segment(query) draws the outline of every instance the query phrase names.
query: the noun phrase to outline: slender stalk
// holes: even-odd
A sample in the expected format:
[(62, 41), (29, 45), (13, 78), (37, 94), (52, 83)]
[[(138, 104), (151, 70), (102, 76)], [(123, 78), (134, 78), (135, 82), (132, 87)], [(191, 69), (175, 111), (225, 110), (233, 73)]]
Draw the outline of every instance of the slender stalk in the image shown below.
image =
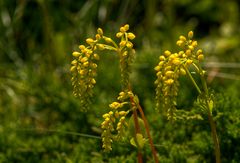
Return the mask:
[[(133, 109), (134, 124), (135, 126), (135, 135), (137, 135), (137, 133), (141, 133), (139, 124), (138, 119), (137, 113), (136, 109)], [(142, 154), (140, 150), (138, 150), (137, 159), (138, 157), (138, 163), (143, 163), (143, 158)], [(130, 98), (132, 106), (133, 108), (134, 106), (133, 100), (134, 99)], [(136, 141), (135, 141), (137, 145), (138, 147), (138, 142)]]
[(215, 150), (216, 163), (220, 163), (221, 162), (221, 158), (220, 147), (218, 138), (216, 129), (216, 125), (215, 124), (212, 116), (209, 109), (208, 110), (208, 119), (210, 124), (212, 136), (214, 143), (214, 148), (215, 146), (214, 150)]
[(152, 152), (155, 162), (156, 163), (158, 163), (157, 153), (156, 152), (153, 142), (151, 135), (150, 136), (149, 126), (145, 116), (142, 108), (139, 104), (140, 103), (137, 103), (137, 107), (140, 113), (143, 120), (146, 131), (148, 136), (150, 145)]
[(201, 93), (201, 91), (194, 79), (188, 69), (189, 68), (187, 68), (184, 66), (183, 66), (187, 74), (191, 80), (197, 90), (200, 95)]
[(209, 95), (206, 81), (204, 77), (204, 75), (203, 71), (200, 66), (200, 72), (201, 80), (205, 94), (205, 101), (207, 108), (208, 114), (208, 118), (210, 125), (211, 129), (211, 133), (214, 144), (215, 155), (216, 159), (216, 163), (220, 163), (221, 161), (221, 155), (219, 141), (217, 134), (216, 126), (214, 121), (212, 115), (209, 104), (209, 100), (208, 99)]

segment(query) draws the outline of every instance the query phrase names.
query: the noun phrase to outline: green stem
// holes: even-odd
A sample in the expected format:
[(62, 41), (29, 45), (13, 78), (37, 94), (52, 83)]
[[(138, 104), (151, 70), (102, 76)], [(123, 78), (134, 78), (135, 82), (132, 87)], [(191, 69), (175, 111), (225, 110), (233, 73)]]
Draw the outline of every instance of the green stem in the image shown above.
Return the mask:
[(216, 163), (220, 163), (221, 161), (221, 155), (219, 142), (217, 134), (216, 127), (215, 123), (209, 109), (208, 110), (208, 119), (210, 124), (212, 136), (214, 143), (214, 148), (215, 146), (214, 150), (215, 150)]
[(192, 76), (188, 69), (189, 68), (187, 68), (184, 66), (183, 66), (187, 74), (191, 80), (198, 92), (200, 95), (202, 93), (200, 89)]
[(215, 155), (216, 159), (216, 163), (220, 163), (221, 161), (221, 155), (219, 141), (217, 134), (216, 126), (214, 121), (213, 118), (212, 113), (210, 109), (209, 102), (209, 94), (207, 85), (206, 81), (204, 77), (204, 73), (200, 66), (199, 67), (199, 71), (201, 78), (201, 80), (205, 94), (204, 99), (205, 97), (205, 101), (207, 108), (208, 114), (208, 118), (210, 125), (211, 129), (212, 137), (214, 144)]

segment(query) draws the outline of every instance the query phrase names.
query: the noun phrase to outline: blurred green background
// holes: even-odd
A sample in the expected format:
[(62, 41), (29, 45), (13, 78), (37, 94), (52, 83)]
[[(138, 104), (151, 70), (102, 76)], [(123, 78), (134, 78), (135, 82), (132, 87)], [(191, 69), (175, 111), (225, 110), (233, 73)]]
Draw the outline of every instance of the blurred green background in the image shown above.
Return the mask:
[[(240, 61), (240, 1), (236, 0), (144, 0), (90, 0), (84, 1), (30, 0), (2, 1), (0, 3), (0, 162), (69, 162), (135, 162), (136, 156), (136, 150), (129, 144), (113, 143), (113, 151), (109, 153), (102, 153), (100, 137), (101, 133), (100, 126), (102, 119), (101, 115), (108, 111), (108, 104), (114, 100), (120, 90), (118, 62), (117, 57), (108, 52), (100, 54), (101, 58), (93, 102), (88, 113), (81, 113), (79, 101), (73, 97), (69, 71), (72, 51), (77, 50), (78, 45), (83, 43), (87, 37), (93, 37), (98, 26), (103, 28), (106, 35), (114, 36), (120, 26), (126, 23), (130, 24), (130, 30), (136, 34), (135, 45), (137, 53), (131, 77), (134, 91), (139, 97), (149, 122), (154, 141), (161, 162), (214, 162), (213, 145), (207, 118), (203, 117), (204, 121), (196, 120), (169, 122), (154, 110), (154, 84), (155, 76), (153, 68), (157, 63), (158, 57), (165, 49), (176, 50), (175, 42), (180, 34), (186, 34), (190, 30), (194, 30), (196, 39), (204, 50), (206, 57), (204, 65), (208, 72), (208, 79), (210, 87), (215, 90), (215, 108), (214, 113), (222, 151), (222, 162), (231, 163), (240, 162)], [(191, 83), (185, 79), (181, 79), (182, 84), (179, 100), (179, 109), (194, 110), (193, 103), (197, 93), (193, 88), (189, 87)], [(146, 145), (144, 158), (145, 162), (152, 162), (150, 147)]]

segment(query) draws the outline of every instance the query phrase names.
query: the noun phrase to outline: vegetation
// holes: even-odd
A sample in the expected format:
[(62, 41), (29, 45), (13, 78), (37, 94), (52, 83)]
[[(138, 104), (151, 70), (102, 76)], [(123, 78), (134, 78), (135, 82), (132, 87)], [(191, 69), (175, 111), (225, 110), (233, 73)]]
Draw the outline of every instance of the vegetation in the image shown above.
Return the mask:
[[(182, 1), (159, 1), (155, 0), (145, 1), (85, 1), (72, 2), (68, 1), (64, 2), (39, 0), (35, 1), (8, 1), (0, 2), (0, 34), (0, 116), (0, 162), (136, 162), (136, 158), (145, 162), (154, 162), (155, 156), (161, 162), (215, 162), (218, 151), (216, 143), (217, 138), (214, 134), (215, 127), (218, 134), (219, 144), (221, 151), (221, 162), (239, 162), (240, 125), (239, 62), (240, 41), (239, 22), (239, 2), (234, 0), (225, 2), (213, 0), (205, 0), (197, 2), (192, 0)], [(82, 83), (76, 86), (72, 95), (72, 82), (75, 86), (81, 77), (71, 79), (76, 73), (78, 61), (70, 62), (74, 57), (78, 57), (84, 55), (81, 60), (81, 75), (86, 75)], [(179, 35), (186, 33), (193, 29), (198, 46), (202, 48), (203, 53), (188, 41), (192, 39), (190, 31), (189, 37), (180, 37), (177, 43), (179, 47), (175, 46)], [(177, 91), (177, 96), (173, 93), (169, 99), (162, 97), (164, 88), (177, 83), (176, 87), (171, 87), (170, 92)], [(127, 23), (131, 25), (131, 32), (124, 26), (124, 31), (120, 29), (120, 33), (127, 33), (114, 40), (114, 34), (120, 26)], [(187, 59), (182, 56), (175, 56), (175, 50), (178, 54), (183, 50), (185, 52), (191, 45), (195, 50), (190, 52)], [(113, 141), (110, 148), (106, 138), (104, 149), (112, 152), (103, 152), (101, 138), (109, 136)], [(170, 63), (174, 65), (165, 73), (167, 80), (158, 73)], [(115, 118), (114, 126), (116, 130), (109, 133), (109, 122), (107, 118)], [(88, 46), (77, 48), (89, 35), (93, 38), (87, 40)], [(83, 52), (85, 48), (94, 50), (90, 58)], [(84, 69), (91, 65), (92, 73), (86, 74)], [(156, 106), (156, 101), (160, 108), (166, 108), (157, 113)], [(98, 29), (97, 33), (100, 37), (95, 37), (95, 31), (99, 26), (105, 30)], [(170, 58), (179, 60), (181, 64), (171, 62)], [(172, 76), (170, 71), (180, 75)], [(75, 52), (72, 57), (71, 52), (73, 48)], [(81, 101), (73, 96), (80, 96)], [(159, 65), (164, 61), (163, 68)], [(148, 144), (152, 139), (153, 145)], [(132, 44), (127, 44), (130, 39)], [(164, 105), (164, 100), (169, 102)], [(95, 41), (99, 38), (97, 45)]]

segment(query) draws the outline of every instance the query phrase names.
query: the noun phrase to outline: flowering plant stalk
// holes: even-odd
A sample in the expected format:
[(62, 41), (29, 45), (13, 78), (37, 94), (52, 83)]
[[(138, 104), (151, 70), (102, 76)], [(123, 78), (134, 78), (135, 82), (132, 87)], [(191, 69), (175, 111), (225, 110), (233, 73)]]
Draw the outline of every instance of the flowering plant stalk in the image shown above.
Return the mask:
[[(213, 95), (209, 93), (205, 76), (205, 72), (202, 68), (200, 63), (204, 60), (204, 57), (202, 49), (197, 49), (197, 41), (192, 39), (193, 37), (193, 33), (191, 30), (188, 34), (187, 38), (184, 36), (180, 36), (178, 41), (176, 43), (181, 49), (178, 53), (173, 53), (167, 50), (164, 54), (159, 57), (160, 63), (154, 68), (157, 72), (157, 80), (155, 81), (156, 87), (156, 99), (157, 103), (156, 107), (165, 114), (167, 115), (168, 119), (173, 120), (177, 119), (176, 109), (178, 92), (180, 84), (179, 79), (180, 76), (187, 76), (191, 81), (199, 94), (198, 100), (199, 104), (204, 112), (207, 113), (213, 139), (216, 159), (216, 163), (220, 163), (220, 149), (219, 142), (217, 134), (215, 122), (214, 122), (212, 113), (213, 105)], [(194, 67), (194, 74), (198, 74), (200, 76), (201, 82), (199, 85), (195, 80), (190, 71), (190, 67)]]
[[(141, 163), (143, 162), (142, 153), (145, 143), (149, 140), (154, 160), (157, 163), (158, 161), (156, 152), (150, 133), (148, 124), (145, 116), (143, 110), (140, 105), (137, 97), (132, 91), (129, 76), (131, 72), (131, 64), (134, 58), (135, 52), (132, 41), (135, 37), (134, 33), (128, 32), (129, 28), (129, 24), (125, 24), (127, 25), (122, 26), (119, 31), (115, 36), (120, 40), (118, 44), (111, 38), (104, 35), (102, 29), (98, 28), (95, 38), (89, 38), (85, 40), (88, 46), (80, 45), (80, 52), (73, 52), (72, 56), (76, 58), (72, 62), (71, 73), (72, 71), (72, 84), (74, 89), (73, 93), (77, 98), (79, 96), (83, 111), (87, 111), (93, 95), (93, 88), (96, 83), (95, 77), (97, 74), (97, 65), (96, 61), (100, 59), (98, 52), (104, 50), (110, 50), (116, 52), (120, 62), (120, 67), (122, 82), (122, 89), (117, 98), (117, 101), (112, 102), (109, 106), (110, 111), (102, 116), (105, 120), (101, 123), (102, 133), (101, 135), (102, 139), (103, 146), (104, 151), (108, 152), (112, 150), (112, 145), (113, 141), (125, 141), (128, 136), (126, 131), (129, 125), (127, 118), (128, 115), (133, 117), (135, 130), (135, 134), (130, 137), (130, 143), (137, 148), (138, 152), (138, 162)], [(148, 138), (144, 138), (140, 127), (139, 120), (141, 120), (138, 115), (138, 112), (140, 112), (143, 122)]]

